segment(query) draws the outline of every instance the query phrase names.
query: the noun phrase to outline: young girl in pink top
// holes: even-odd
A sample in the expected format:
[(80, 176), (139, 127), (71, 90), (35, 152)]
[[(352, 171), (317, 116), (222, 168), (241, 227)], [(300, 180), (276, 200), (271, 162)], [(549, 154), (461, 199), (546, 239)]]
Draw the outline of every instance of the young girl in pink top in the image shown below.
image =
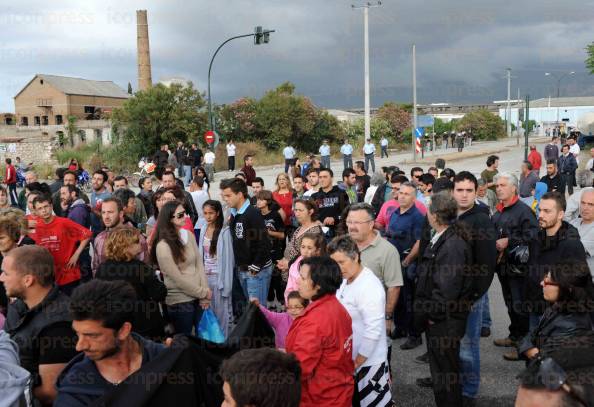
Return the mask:
[(298, 291), (293, 291), (288, 294), (287, 307), (287, 311), (279, 313), (270, 311), (260, 304), (256, 298), (252, 298), (252, 302), (259, 306), (260, 309), (275, 332), (275, 344), (277, 349), (285, 351), (285, 341), (290, 327), (294, 319), (303, 314), (305, 309), (309, 303), (309, 301), (301, 297)]
[(287, 303), (289, 293), (298, 290), (299, 273), (299, 269), (302, 259), (317, 256), (323, 256), (325, 253), (326, 242), (324, 236), (320, 233), (305, 233), (301, 239), (300, 256), (293, 262), (289, 268), (289, 274), (286, 288), (284, 293), (285, 297), (285, 303)]

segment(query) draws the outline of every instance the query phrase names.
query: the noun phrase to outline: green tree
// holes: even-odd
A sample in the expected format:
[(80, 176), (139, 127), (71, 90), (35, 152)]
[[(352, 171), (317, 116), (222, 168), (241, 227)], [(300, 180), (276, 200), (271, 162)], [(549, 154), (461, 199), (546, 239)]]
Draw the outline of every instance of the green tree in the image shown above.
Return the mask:
[(483, 109), (468, 113), (461, 119), (454, 124), (457, 131), (464, 131), (472, 133), (474, 140), (495, 140), (505, 135), (505, 130), (504, 121), (499, 116), (495, 115), (487, 110)]
[(72, 148), (74, 145), (74, 134), (78, 133), (78, 128), (76, 124), (77, 118), (77, 117), (73, 115), (69, 115), (67, 118), (67, 123), (66, 128), (70, 145)]
[(130, 82), (128, 82), (128, 84), (127, 93), (131, 95), (133, 94), (133, 91), (132, 86)]
[(443, 120), (439, 118), (435, 118), (434, 121), (434, 126), (435, 132), (437, 135), (441, 135), (445, 132), (451, 132), (453, 128), (453, 121), (446, 122)]
[(385, 121), (389, 124), (391, 131), (391, 135), (394, 140), (398, 142), (402, 142), (402, 133), (408, 128), (412, 126), (411, 114), (403, 107), (393, 102), (386, 102), (383, 106), (379, 108), (376, 117)]
[(159, 84), (146, 90), (137, 92), (134, 96), (127, 100), (122, 107), (114, 110), (112, 117), (113, 132), (118, 142), (117, 148), (122, 154), (134, 158), (153, 154), (161, 144), (179, 141), (194, 141), (201, 136), (207, 127), (207, 116), (204, 108), (205, 104), (203, 95), (190, 84), (186, 85), (173, 84), (169, 87)]
[(286, 143), (297, 145), (301, 143), (302, 139), (310, 135), (315, 127), (317, 118), (316, 109), (309, 99), (298, 95), (294, 95), (295, 86), (287, 81), (275, 89), (267, 92), (257, 104), (255, 121), (258, 137), (268, 149), (277, 149)]
[(256, 126), (257, 100), (250, 98), (242, 98), (232, 103), (221, 107), (219, 115), (218, 125), (219, 133), (223, 135), (226, 140), (232, 138), (236, 141), (252, 141), (257, 139)]
[[(389, 139), (392, 134), (392, 128), (389, 122), (385, 119), (375, 116), (371, 118), (370, 127), (371, 139), (377, 142), (384, 136)], [(359, 119), (353, 123), (348, 123), (344, 125), (344, 129), (345, 135), (351, 140), (356, 141), (361, 141), (361, 145), (362, 145), (365, 132), (365, 124), (364, 119)]]
[(345, 132), (343, 127), (336, 117), (333, 116), (324, 110), (318, 109), (316, 113), (316, 123), (309, 137), (303, 137), (295, 142), (295, 146), (300, 150), (316, 154), (324, 139), (327, 139), (334, 142), (344, 139)]
[(585, 62), (586, 66), (590, 73), (590, 74), (594, 74), (594, 42), (593, 42), (586, 46), (587, 58)]

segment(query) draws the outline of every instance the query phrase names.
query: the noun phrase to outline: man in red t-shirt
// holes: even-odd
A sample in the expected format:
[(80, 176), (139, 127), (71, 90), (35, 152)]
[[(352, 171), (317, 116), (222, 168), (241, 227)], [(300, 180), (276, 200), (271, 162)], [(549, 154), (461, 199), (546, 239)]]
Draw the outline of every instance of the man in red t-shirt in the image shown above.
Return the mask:
[(30, 235), (37, 245), (47, 248), (54, 259), (56, 283), (64, 293), (68, 295), (79, 285), (81, 277), (79, 262), (79, 257), (81, 253), (88, 244), (92, 236), (92, 232), (67, 218), (57, 217), (52, 214), (52, 202), (50, 197), (42, 195), (37, 197), (32, 201), (36, 213), (32, 220), (35, 224), (35, 230)]
[(5, 158), (6, 165), (5, 182), (9, 191), (12, 206), (18, 206), (18, 198), (16, 188), (17, 180), (16, 171), (15, 167), (11, 163), (11, 158)]

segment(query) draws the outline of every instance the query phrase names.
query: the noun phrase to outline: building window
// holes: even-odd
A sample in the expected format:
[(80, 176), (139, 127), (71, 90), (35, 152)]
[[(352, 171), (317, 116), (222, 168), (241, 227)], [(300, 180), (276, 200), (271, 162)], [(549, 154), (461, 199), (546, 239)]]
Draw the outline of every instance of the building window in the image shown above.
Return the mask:
[(95, 106), (84, 106), (84, 113), (87, 114), (93, 114), (95, 111)]
[(39, 126), (40, 124), (40, 118), (39, 116), (35, 116), (34, 119), (34, 124), (35, 126)]
[(21, 116), (21, 124), (22, 126), (26, 126), (30, 125), (28, 123), (28, 118), (27, 116), (23, 116), (22, 118)]
[(48, 125), (49, 123), (48, 116), (42, 116), (42, 125)]
[(56, 123), (56, 125), (62, 125), (63, 123), (63, 116), (61, 115), (56, 115), (55, 119)]

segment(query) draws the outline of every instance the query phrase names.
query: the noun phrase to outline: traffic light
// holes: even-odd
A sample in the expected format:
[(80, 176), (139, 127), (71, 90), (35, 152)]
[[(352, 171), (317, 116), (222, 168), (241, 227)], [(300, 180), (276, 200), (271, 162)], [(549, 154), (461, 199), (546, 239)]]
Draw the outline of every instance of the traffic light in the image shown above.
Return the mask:
[[(254, 41), (255, 45), (259, 45), (262, 44), (264, 35), (263, 32), (263, 28), (260, 26), (256, 26), (255, 29)], [(268, 42), (267, 39), (266, 42)]]
[(263, 43), (268, 44), (270, 39), (270, 32), (268, 30), (263, 33)]

